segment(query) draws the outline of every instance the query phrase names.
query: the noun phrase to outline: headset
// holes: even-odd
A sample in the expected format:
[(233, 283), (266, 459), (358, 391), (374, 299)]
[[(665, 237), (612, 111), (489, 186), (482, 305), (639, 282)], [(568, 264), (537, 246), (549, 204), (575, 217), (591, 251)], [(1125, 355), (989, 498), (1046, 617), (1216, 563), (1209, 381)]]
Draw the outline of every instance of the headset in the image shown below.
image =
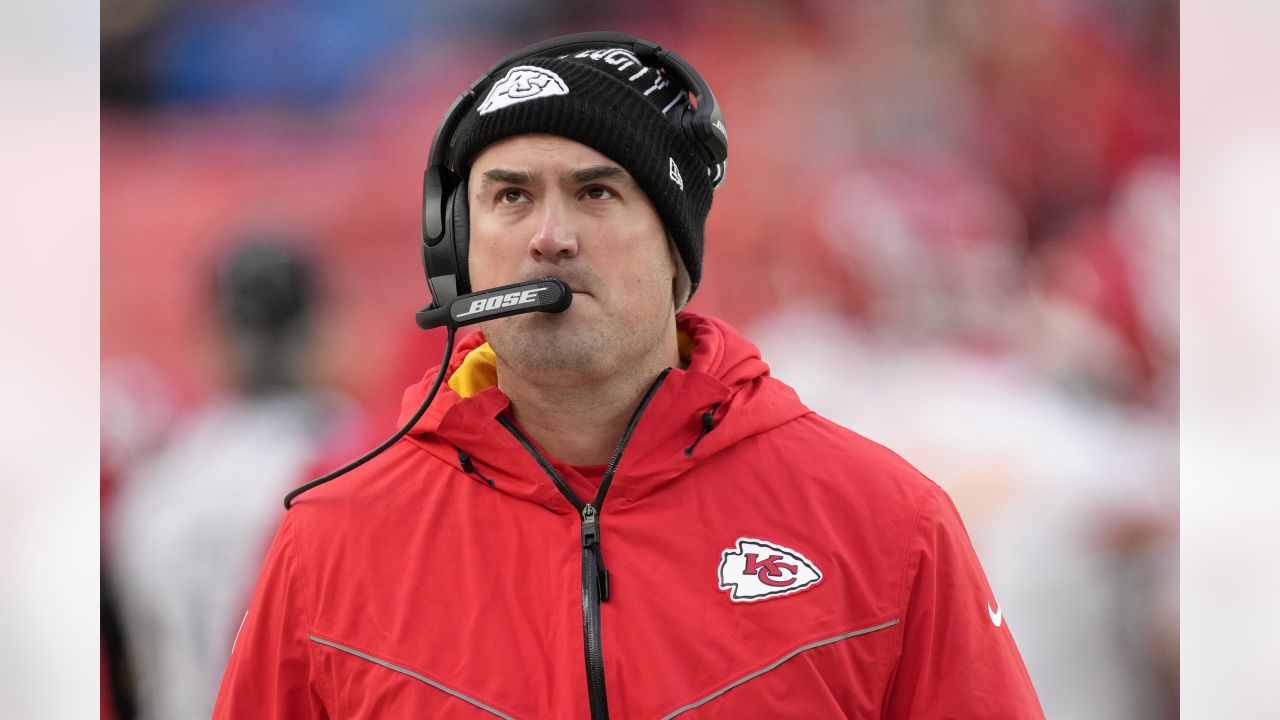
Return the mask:
[(506, 69), (532, 58), (561, 56), (583, 50), (610, 46), (629, 50), (643, 63), (675, 78), (683, 89), (693, 97), (693, 105), (678, 105), (673, 122), (694, 145), (706, 164), (714, 188), (723, 181), (728, 150), (728, 141), (721, 109), (706, 81), (686, 60), (652, 42), (619, 32), (585, 32), (548, 39), (505, 56), (461, 93), (449, 108), (434, 137), (424, 178), (421, 236), (424, 270), (433, 301), (417, 313), (416, 320), (423, 330), (449, 323), (447, 310), (458, 298), (471, 292), (468, 263), (469, 239), (469, 215), (466, 181), (447, 161), (458, 125), (475, 104)]
[(692, 66), (676, 54), (646, 40), (615, 32), (587, 32), (549, 39), (505, 56), (474, 82), (451, 104), (433, 139), (424, 178), (421, 234), (423, 265), (433, 302), (415, 313), (416, 323), (423, 329), (447, 327), (447, 340), (440, 367), (422, 405), (402, 428), (376, 448), (348, 464), (292, 490), (283, 501), (287, 510), (298, 495), (347, 473), (381, 453), (409, 432), (426, 411), (442, 384), (453, 349), (456, 330), (462, 326), (528, 312), (564, 312), (572, 302), (572, 291), (563, 281), (550, 278), (473, 292), (470, 286), (468, 266), (469, 220), (466, 180), (446, 161), (459, 123), (500, 74), (510, 66), (536, 57), (557, 57), (586, 49), (617, 47), (629, 50), (644, 63), (674, 77), (692, 97), (692, 104), (680, 106), (673, 121), (698, 150), (705, 163), (715, 189), (724, 179), (727, 154), (727, 135), (720, 107), (706, 82)]

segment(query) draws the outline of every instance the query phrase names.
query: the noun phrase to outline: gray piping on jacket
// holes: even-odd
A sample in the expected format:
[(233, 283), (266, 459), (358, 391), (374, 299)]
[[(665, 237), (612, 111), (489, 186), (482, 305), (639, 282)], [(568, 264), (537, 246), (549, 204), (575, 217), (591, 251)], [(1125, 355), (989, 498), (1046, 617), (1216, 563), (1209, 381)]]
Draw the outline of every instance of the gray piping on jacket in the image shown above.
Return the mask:
[(473, 698), (438, 683), (418, 673), (387, 661), (329, 640), (313, 635), (308, 635), (311, 640), (361, 658), (413, 678), (429, 685), (441, 691), (506, 720), (515, 720), (502, 712)]
[(896, 624), (900, 621), (896, 619), (876, 626), (853, 631), (811, 643), (795, 649), (772, 664), (751, 673), (737, 680), (694, 702), (679, 708), (665, 716), (660, 720), (669, 720), (687, 711), (698, 707), (710, 701), (732, 689), (766, 673), (778, 667), (792, 658), (799, 654), (815, 648), (841, 641), (848, 638), (873, 632), (887, 628)]

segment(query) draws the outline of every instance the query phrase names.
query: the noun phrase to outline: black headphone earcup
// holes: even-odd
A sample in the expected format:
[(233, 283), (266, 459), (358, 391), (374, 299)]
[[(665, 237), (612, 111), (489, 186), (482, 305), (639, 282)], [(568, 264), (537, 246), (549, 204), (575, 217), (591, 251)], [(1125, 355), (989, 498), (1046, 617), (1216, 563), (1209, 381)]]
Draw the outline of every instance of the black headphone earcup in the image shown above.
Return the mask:
[(451, 193), (448, 203), (445, 221), (446, 234), (445, 241), (452, 242), (459, 294), (471, 293), (468, 258), (469, 248), (469, 210), (467, 184), (464, 180)]

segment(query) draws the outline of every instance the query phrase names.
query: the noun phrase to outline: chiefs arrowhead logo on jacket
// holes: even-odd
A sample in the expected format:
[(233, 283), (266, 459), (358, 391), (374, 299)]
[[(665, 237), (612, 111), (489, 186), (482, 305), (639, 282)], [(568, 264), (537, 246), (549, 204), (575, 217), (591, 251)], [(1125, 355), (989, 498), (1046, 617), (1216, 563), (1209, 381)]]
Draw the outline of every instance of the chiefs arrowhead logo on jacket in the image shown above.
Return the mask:
[(738, 538), (735, 547), (724, 550), (719, 570), (719, 588), (730, 591), (730, 599), (736, 602), (750, 602), (794, 593), (817, 584), (822, 578), (822, 573), (814, 564), (797, 551), (772, 543), (750, 538)]

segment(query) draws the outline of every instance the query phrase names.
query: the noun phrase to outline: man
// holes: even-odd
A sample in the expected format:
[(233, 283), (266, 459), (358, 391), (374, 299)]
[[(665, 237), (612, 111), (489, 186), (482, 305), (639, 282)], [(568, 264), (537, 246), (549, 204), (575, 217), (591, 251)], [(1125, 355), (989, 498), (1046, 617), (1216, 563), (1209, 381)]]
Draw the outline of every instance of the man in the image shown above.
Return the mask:
[[(889, 451), (810, 412), (768, 369), (753, 346), (723, 322), (680, 310), (700, 283), (704, 221), (721, 171), (684, 128), (689, 96), (638, 44), (519, 57), (491, 73), (457, 123), (445, 120), (448, 166), (465, 180), (451, 206), (469, 219), (460, 270), (477, 290), (551, 277), (574, 291), (568, 311), (494, 319), (463, 340), (448, 364), (444, 388), (401, 441), (341, 478), (300, 496), (279, 530), (224, 678), (215, 717), (656, 718), (1042, 718), (1030, 680), (956, 512), (944, 492)], [(435, 373), (406, 394), (406, 416), (421, 404)]]
[(264, 553), (280, 519), (279, 495), (312, 466), (320, 449), (341, 439), (354, 420), (348, 401), (318, 387), (310, 378), (313, 322), (317, 296), (313, 265), (292, 240), (252, 233), (221, 257), (212, 275), (211, 294), (229, 382), (225, 392), (179, 426), (163, 449), (125, 472), (109, 512), (104, 535), (107, 590), (120, 612), (125, 667), (136, 680), (119, 689), (135, 691), (139, 718), (173, 720), (208, 718), (218, 691), (218, 680)]

